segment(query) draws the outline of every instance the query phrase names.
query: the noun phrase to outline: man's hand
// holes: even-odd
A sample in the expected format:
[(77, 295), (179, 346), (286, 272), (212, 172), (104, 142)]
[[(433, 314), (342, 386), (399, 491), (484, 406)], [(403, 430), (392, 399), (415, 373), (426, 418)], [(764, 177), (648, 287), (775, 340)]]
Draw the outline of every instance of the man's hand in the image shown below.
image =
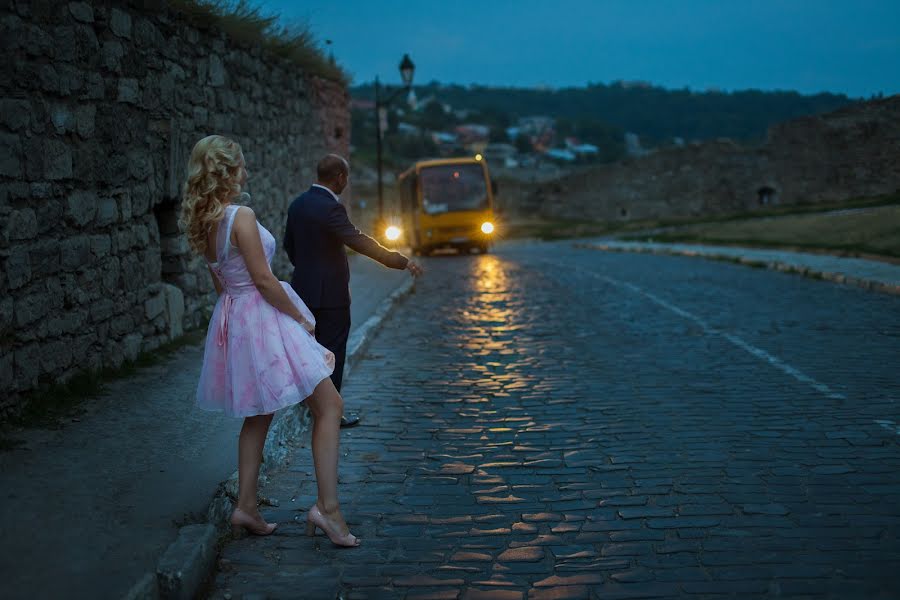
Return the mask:
[(424, 272), (424, 268), (416, 262), (409, 260), (407, 264), (406, 269), (410, 272), (412, 276), (417, 277), (421, 276)]

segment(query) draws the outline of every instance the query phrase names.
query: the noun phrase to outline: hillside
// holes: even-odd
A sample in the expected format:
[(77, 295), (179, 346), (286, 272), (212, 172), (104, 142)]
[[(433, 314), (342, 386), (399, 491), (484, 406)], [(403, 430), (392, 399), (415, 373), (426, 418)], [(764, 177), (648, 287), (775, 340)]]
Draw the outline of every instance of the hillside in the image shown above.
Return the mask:
[[(536, 89), (449, 85), (434, 83), (414, 88), (419, 99), (433, 97), (454, 108), (492, 114), (504, 114), (512, 123), (518, 118), (533, 115), (547, 115), (555, 118), (603, 123), (613, 129), (636, 133), (650, 146), (678, 138), (688, 141), (725, 137), (748, 142), (762, 140), (769, 126), (800, 116), (813, 115), (831, 111), (855, 102), (844, 95), (827, 93), (808, 95), (785, 91), (768, 92), (753, 90), (730, 92), (697, 92), (686, 89), (674, 90), (638, 83), (591, 84), (585, 87), (556, 89)], [(352, 97), (360, 99), (374, 98), (372, 85), (362, 85), (351, 89)]]

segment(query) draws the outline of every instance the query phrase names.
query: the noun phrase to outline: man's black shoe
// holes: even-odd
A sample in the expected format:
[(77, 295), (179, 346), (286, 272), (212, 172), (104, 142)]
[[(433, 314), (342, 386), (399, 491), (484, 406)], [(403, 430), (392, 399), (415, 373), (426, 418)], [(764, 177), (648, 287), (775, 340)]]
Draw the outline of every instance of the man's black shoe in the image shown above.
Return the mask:
[(348, 416), (342, 415), (340, 425), (341, 428), (350, 428), (358, 425), (360, 420), (358, 416), (354, 415)]

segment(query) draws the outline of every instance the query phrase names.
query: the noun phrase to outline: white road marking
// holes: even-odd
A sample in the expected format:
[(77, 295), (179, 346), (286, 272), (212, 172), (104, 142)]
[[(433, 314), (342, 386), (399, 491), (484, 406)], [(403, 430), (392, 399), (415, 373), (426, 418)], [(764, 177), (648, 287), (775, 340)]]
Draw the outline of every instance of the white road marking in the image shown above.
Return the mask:
[[(574, 269), (618, 287), (622, 287), (641, 295), (672, 312), (699, 325), (706, 334), (722, 337), (734, 345), (799, 381), (808, 385), (827, 397), (832, 399), (845, 400), (847, 396), (833, 390), (826, 385), (803, 373), (777, 357), (747, 342), (736, 335), (714, 328), (695, 315), (631, 283), (622, 281), (576, 266)], [(543, 260), (543, 262), (565, 269), (573, 269), (572, 265)]]

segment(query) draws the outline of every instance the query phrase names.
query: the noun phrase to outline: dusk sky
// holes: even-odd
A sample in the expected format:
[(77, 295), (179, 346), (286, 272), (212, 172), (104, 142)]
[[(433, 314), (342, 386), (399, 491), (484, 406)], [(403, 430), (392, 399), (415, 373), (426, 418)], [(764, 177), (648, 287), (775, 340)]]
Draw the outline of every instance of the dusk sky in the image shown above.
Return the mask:
[(566, 0), (398, 1), (315, 1), (263, 0), (259, 3), (266, 11), (279, 13), (287, 20), (307, 22), (320, 40), (330, 39), (335, 57), (352, 75), (354, 83), (369, 82), (378, 74), (385, 83), (399, 83), (398, 62), (407, 51), (417, 65), (416, 83), (431, 82), (519, 86), (580, 86), (589, 82), (608, 83), (617, 80), (643, 80), (669, 88), (795, 90), (805, 93), (831, 91), (863, 98), (882, 91), (885, 95), (900, 93), (900, 0), (757, 0)]

